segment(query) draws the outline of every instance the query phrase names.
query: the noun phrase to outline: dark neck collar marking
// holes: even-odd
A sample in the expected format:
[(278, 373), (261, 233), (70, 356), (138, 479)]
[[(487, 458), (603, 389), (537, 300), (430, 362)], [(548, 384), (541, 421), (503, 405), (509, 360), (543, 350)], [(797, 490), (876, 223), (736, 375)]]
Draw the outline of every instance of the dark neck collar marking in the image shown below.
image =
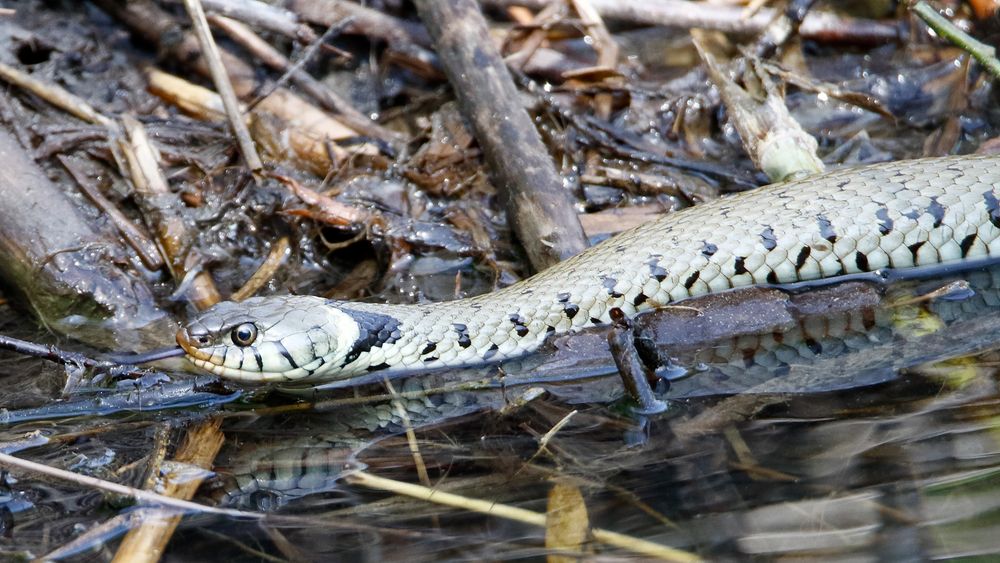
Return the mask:
[(370, 351), (373, 347), (381, 347), (395, 342), (401, 338), (400, 322), (392, 316), (355, 310), (339, 306), (340, 310), (349, 316), (357, 323), (360, 333), (344, 360), (341, 367), (345, 366), (356, 360), (362, 353)]

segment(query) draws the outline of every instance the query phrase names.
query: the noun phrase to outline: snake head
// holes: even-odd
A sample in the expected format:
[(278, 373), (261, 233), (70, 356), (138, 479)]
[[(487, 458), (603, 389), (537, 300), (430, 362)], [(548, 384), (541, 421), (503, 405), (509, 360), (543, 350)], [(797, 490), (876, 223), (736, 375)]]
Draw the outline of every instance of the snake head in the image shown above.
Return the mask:
[(359, 335), (358, 325), (351, 317), (327, 305), (327, 299), (310, 296), (253, 297), (240, 303), (232, 302), (220, 303), (201, 313), (177, 333), (176, 339), (191, 363), (200, 368), (226, 378), (255, 383), (302, 380), (337, 370)]

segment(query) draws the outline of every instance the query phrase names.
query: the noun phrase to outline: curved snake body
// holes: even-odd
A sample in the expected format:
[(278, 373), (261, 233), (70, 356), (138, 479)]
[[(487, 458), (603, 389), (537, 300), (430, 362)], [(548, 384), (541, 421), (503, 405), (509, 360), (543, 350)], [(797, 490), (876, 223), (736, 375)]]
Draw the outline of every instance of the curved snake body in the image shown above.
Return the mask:
[(220, 304), (198, 316), (178, 334), (178, 341), (194, 365), (228, 378), (250, 382), (343, 380), (377, 370), (408, 371), (500, 361), (533, 351), (550, 335), (609, 321), (608, 311), (616, 306), (629, 315), (697, 295), (757, 284), (786, 284), (892, 268), (899, 269), (1000, 256), (1000, 156), (964, 156), (897, 162), (837, 171), (803, 180), (777, 184), (711, 202), (671, 214), (621, 234), (535, 276), (501, 290), (474, 298), (424, 305), (388, 305), (340, 302), (305, 296), (264, 297)]

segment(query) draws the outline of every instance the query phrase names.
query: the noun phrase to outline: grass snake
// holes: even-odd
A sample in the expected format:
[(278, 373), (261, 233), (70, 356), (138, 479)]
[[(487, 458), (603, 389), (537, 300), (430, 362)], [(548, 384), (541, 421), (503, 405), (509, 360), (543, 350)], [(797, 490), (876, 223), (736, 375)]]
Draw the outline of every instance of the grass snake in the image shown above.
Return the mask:
[(955, 156), (888, 163), (840, 170), (802, 180), (776, 184), (684, 209), (620, 234), (530, 278), (489, 294), (444, 303), (393, 305), (336, 301), (310, 296), (275, 296), (221, 303), (195, 317), (176, 337), (192, 364), (221, 376), (246, 382), (322, 382), (350, 380), (375, 371), (406, 372), (497, 362), (533, 352), (549, 335), (609, 322), (609, 310), (618, 307), (628, 315), (692, 297), (752, 285), (781, 285), (863, 273), (1000, 257), (1000, 156)]

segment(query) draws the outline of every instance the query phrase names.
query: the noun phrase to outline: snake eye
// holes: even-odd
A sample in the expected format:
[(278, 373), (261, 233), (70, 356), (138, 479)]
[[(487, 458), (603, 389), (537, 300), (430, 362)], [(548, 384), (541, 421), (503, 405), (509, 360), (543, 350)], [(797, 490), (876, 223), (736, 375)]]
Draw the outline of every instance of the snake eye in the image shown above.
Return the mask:
[(247, 322), (234, 327), (231, 333), (231, 338), (234, 344), (240, 347), (246, 347), (251, 345), (256, 339), (258, 335), (258, 330), (255, 324)]

